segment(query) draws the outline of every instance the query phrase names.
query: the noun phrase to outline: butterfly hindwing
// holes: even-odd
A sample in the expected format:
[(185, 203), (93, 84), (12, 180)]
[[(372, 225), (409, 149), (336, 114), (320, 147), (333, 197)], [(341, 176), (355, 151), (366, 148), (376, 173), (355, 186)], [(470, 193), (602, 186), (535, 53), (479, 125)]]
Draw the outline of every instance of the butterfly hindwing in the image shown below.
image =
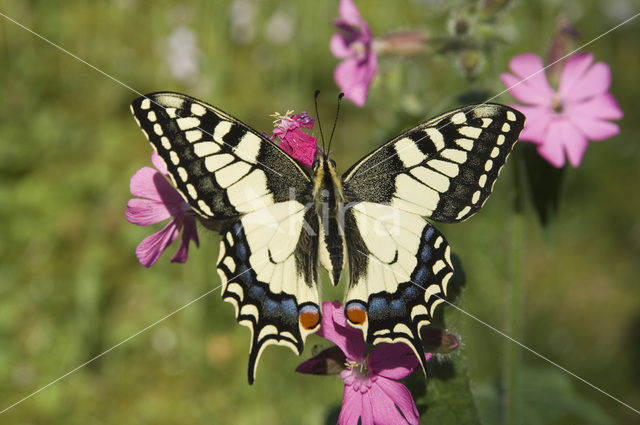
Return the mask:
[(304, 194), (309, 182), (309, 177), (296, 162), (273, 143), (248, 126), (209, 104), (181, 94), (166, 92), (147, 94), (135, 100), (131, 106), (132, 112), (142, 130), (166, 165), (170, 176), (176, 188), (197, 213), (206, 218), (219, 220), (234, 218), (246, 213), (290, 199), (292, 192), (297, 196)]
[(346, 239), (350, 268), (350, 280), (345, 299), (346, 315), (354, 326), (361, 328), (368, 342), (374, 345), (383, 342), (404, 342), (412, 348), (425, 368), (420, 329), (431, 322), (437, 305), (443, 302), (447, 292), (447, 285), (453, 274), (449, 245), (438, 230), (421, 217), (387, 205), (364, 202), (355, 205), (345, 213), (345, 228), (350, 237)]
[(381, 146), (349, 169), (343, 176), (345, 194), (350, 201), (367, 201), (387, 204), (406, 211), (441, 222), (454, 222), (466, 219), (479, 210), (491, 192), (496, 179), (524, 125), (524, 115), (514, 109), (499, 104), (480, 104), (467, 106), (436, 117), (409, 130)]
[(218, 272), (223, 283), (222, 298), (234, 305), (238, 322), (251, 329), (251, 346), (249, 360), (249, 383), (253, 382), (259, 358), (266, 345), (275, 344), (288, 346), (297, 354), (301, 354), (306, 336), (318, 329), (320, 321), (319, 300), (317, 285), (317, 237), (302, 228), (306, 225), (317, 231), (318, 217), (308, 212), (305, 206), (295, 201), (289, 201), (270, 206), (244, 216), (223, 235), (218, 263)]

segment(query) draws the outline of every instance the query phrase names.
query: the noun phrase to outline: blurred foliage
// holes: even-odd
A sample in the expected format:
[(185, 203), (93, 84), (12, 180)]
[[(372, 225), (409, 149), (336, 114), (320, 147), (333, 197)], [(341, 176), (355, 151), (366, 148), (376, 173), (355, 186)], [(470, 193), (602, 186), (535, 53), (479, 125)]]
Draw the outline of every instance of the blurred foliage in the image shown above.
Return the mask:
[[(0, 103), (4, 112), (0, 117), (0, 411), (136, 333), (143, 332), (1, 415), (2, 424), (180, 423), (261, 424), (329, 424), (341, 399), (342, 385), (338, 378), (300, 375), (292, 372), (301, 359), (282, 347), (266, 349), (253, 387), (245, 383), (249, 332), (235, 323), (232, 306), (220, 300), (217, 290), (176, 313), (179, 308), (220, 285), (212, 264), (217, 255), (218, 235), (201, 234), (201, 249), (193, 250), (186, 265), (170, 264), (166, 253), (150, 271), (139, 265), (134, 254), (135, 245), (153, 230), (128, 224), (124, 218), (130, 176), (149, 161), (150, 149), (127, 109), (138, 93), (171, 89), (207, 100), (260, 130), (270, 130), (273, 111), (312, 110), (314, 89), (321, 89), (320, 110), (322, 117), (332, 117), (337, 91), (331, 75), (337, 62), (328, 49), (337, 3), (253, 0), (172, 2), (71, 0), (61, 3), (33, 0), (0, 1), (0, 11), (113, 77), (109, 78), (0, 16)], [(625, 112), (619, 137), (589, 146), (580, 168), (564, 171), (560, 207), (544, 236), (529, 200), (525, 206), (523, 343), (634, 407), (639, 408), (640, 226), (638, 115), (640, 56), (635, 53), (640, 35), (640, 21), (633, 21), (590, 45), (587, 49), (612, 66), (612, 90)], [(383, 58), (364, 109), (345, 102), (337, 129), (333, 155), (342, 170), (399, 130), (458, 104), (471, 93), (499, 94), (504, 88), (497, 78), (513, 55), (528, 51), (545, 55), (559, 16), (571, 20), (585, 43), (638, 12), (633, 0), (480, 1), (488, 6), (479, 13), (473, 1), (403, 0), (392, 3), (356, 2), (376, 37), (400, 29), (425, 29), (435, 40), (460, 33), (459, 17), (467, 18), (465, 33), (485, 44), (402, 60)], [(505, 326), (512, 257), (513, 166), (508, 165), (483, 211), (467, 223), (439, 226), (465, 265), (464, 309), (499, 330)], [(524, 350), (519, 388), (522, 424), (633, 423), (638, 415)], [(502, 376), (503, 337), (469, 316), (446, 323), (460, 339), (484, 423), (496, 424)], [(303, 359), (318, 351), (319, 338), (311, 336)], [(322, 287), (324, 299), (340, 298), (342, 289)], [(511, 102), (506, 94), (495, 101)], [(433, 388), (446, 391), (440, 381)]]

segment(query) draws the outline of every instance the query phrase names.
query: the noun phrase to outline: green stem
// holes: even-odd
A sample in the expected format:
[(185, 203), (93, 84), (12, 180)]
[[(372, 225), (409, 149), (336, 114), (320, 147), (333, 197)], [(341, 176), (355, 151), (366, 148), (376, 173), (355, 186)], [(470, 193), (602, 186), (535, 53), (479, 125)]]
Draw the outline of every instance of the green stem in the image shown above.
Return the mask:
[[(522, 315), (524, 304), (523, 290), (524, 276), (524, 236), (524, 220), (523, 205), (524, 189), (519, 158), (515, 154), (514, 171), (516, 194), (512, 219), (511, 248), (512, 257), (511, 266), (511, 282), (508, 301), (507, 314), (507, 335), (517, 341), (521, 341)], [(518, 380), (520, 365), (520, 347), (509, 339), (505, 339), (505, 355), (504, 374), (505, 378), (504, 411), (504, 424), (509, 425), (514, 425), (518, 423), (519, 412), (518, 405)]]

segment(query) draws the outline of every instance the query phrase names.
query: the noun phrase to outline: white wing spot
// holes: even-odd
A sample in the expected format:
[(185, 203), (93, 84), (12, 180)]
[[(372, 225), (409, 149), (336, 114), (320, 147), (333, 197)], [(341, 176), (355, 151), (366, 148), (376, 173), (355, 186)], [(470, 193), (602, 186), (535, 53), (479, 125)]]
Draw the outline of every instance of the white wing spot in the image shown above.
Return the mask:
[(178, 125), (181, 130), (187, 130), (192, 128), (197, 127), (200, 125), (200, 120), (194, 117), (186, 117), (184, 118), (178, 118), (176, 121)]
[(260, 143), (261, 139), (253, 133), (248, 132), (243, 136), (238, 144), (235, 148), (234, 151), (238, 157), (244, 161), (252, 163), (256, 163), (260, 148)]
[(506, 115), (508, 120), (511, 121), (516, 121), (516, 115), (511, 111), (507, 111)]
[(456, 125), (458, 125), (462, 124), (466, 122), (466, 117), (465, 113), (461, 112), (456, 112), (451, 118), (451, 122)]
[(445, 147), (444, 137), (443, 137), (442, 133), (435, 128), (431, 127), (429, 127), (424, 130), (428, 137), (430, 138), (434, 145), (436, 149), (436, 151), (439, 151)]
[(477, 139), (480, 135), (482, 133), (482, 129), (475, 127), (466, 126), (459, 128), (458, 131), (461, 135), (472, 138)]
[(221, 169), (215, 172), (215, 176), (218, 183), (222, 188), (226, 188), (239, 180), (243, 177), (250, 171), (251, 167), (249, 164), (242, 162), (237, 162)]
[(196, 190), (193, 184), (187, 184), (186, 186), (189, 196), (194, 200), (198, 198), (198, 195)]
[(467, 154), (465, 151), (453, 149), (446, 149), (442, 151), (441, 155), (445, 158), (458, 163), (463, 164), (467, 159)]
[(145, 98), (141, 103), (141, 109), (145, 110), (150, 109), (150, 100), (147, 98)]
[(161, 139), (162, 146), (166, 149), (169, 150), (171, 149), (171, 144), (169, 140), (166, 136), (162, 136)]
[(461, 139), (456, 139), (456, 144), (466, 150), (470, 152), (473, 147), (473, 140), (464, 138), (459, 138)]
[(487, 172), (491, 170), (493, 166), (493, 161), (491, 160), (487, 160), (487, 162), (485, 164), (485, 171), (487, 171)]
[(434, 243), (434, 248), (438, 249), (439, 248), (441, 244), (444, 240), (442, 236), (438, 236), (435, 242)]
[(440, 260), (439, 260), (437, 261), (436, 261), (432, 268), (434, 274), (437, 274), (438, 272), (446, 267), (444, 261)]
[(214, 140), (218, 141), (222, 141), (222, 139), (230, 130), (232, 126), (232, 123), (228, 121), (220, 121), (216, 126), (214, 130), (213, 136)]
[(491, 152), (490, 154), (491, 158), (495, 158), (499, 155), (500, 151), (499, 148), (495, 147), (494, 147)]
[(497, 145), (502, 145), (505, 141), (506, 140), (504, 134), (503, 136), (502, 134), (497, 137)]
[(188, 174), (185, 168), (183, 167), (178, 167), (177, 170), (179, 176), (183, 182), (186, 182), (188, 178)]
[(157, 119), (156, 115), (154, 111), (149, 111), (147, 115), (148, 120), (152, 122), (155, 122)]
[(205, 166), (209, 172), (214, 172), (228, 164), (234, 160), (233, 156), (229, 154), (219, 154), (217, 155), (208, 156), (205, 160)]
[[(209, 216), (214, 216), (214, 214), (213, 212), (206, 203), (202, 200), (198, 200), (198, 205), (202, 212)], [(230, 243), (230, 247), (231, 246), (234, 244)]]
[(417, 144), (408, 138), (403, 138), (395, 143), (394, 147), (398, 156), (402, 162), (405, 167), (411, 167), (416, 165), (422, 162), (426, 157), (418, 147)]
[(202, 157), (208, 156), (216, 153), (220, 151), (220, 145), (211, 141), (206, 142), (202, 142), (193, 144), (194, 152), (197, 156)]
[(167, 114), (170, 118), (176, 118), (176, 108), (165, 108), (165, 110)]
[(161, 126), (159, 125), (161, 124), (155, 123), (153, 127), (154, 131), (158, 136), (162, 136), (163, 135), (163, 131)]
[(185, 135), (188, 141), (192, 143), (202, 139), (202, 131), (200, 130), (188, 130), (190, 131), (186, 131)]
[(475, 204), (479, 201), (481, 193), (479, 190), (475, 192), (472, 197), (472, 203)]
[(505, 122), (503, 125), (501, 130), (504, 132), (508, 132), (510, 130), (510, 126), (509, 124)]
[(449, 189), (450, 179), (442, 174), (426, 168), (424, 167), (418, 167), (411, 169), (410, 173), (425, 184), (433, 188), (442, 193), (447, 191)]
[(487, 180), (487, 176), (486, 174), (482, 174), (479, 179), (478, 183), (481, 188), (484, 188)]
[(442, 281), (443, 293), (446, 294), (447, 292), (448, 283), (453, 275), (453, 274), (454, 273), (450, 272), (443, 277)]
[(481, 126), (482, 128), (486, 128), (491, 124), (493, 120), (490, 118), (482, 118), (482, 122)]
[(170, 154), (170, 158), (171, 162), (175, 165), (179, 164), (180, 161), (178, 156), (176, 152), (175, 151), (171, 151)]
[(226, 236), (227, 243), (228, 243), (230, 247), (233, 247), (235, 242), (234, 241), (233, 237), (231, 232), (228, 232)]
[(205, 115), (206, 111), (206, 109), (202, 106), (198, 104), (194, 103), (193, 102), (190, 109), (192, 113), (198, 116), (202, 116)]
[(457, 216), (456, 219), (459, 220), (463, 218), (469, 213), (471, 209), (470, 206), (465, 206), (465, 208), (463, 208)]
[(446, 161), (445, 161), (435, 159), (428, 161), (428, 165), (432, 168), (438, 171), (447, 176), (452, 178), (458, 175), (459, 171), (459, 165)]
[(223, 260), (223, 264), (227, 266), (229, 270), (233, 271), (234, 269), (235, 271), (235, 263), (233, 259), (229, 256), (228, 256)]

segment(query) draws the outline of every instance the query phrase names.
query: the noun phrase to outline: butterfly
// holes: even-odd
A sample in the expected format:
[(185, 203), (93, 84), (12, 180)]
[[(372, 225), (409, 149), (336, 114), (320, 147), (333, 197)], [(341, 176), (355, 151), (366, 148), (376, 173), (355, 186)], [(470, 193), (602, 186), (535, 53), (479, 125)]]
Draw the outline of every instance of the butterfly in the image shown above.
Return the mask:
[(216, 267), (222, 283), (222, 298), (234, 306), (237, 321), (251, 330), (248, 377), (253, 384), (260, 355), (269, 344), (286, 345), (300, 356), (307, 336), (318, 330), (321, 322), (320, 298), (318, 287), (320, 265), (327, 270), (332, 284), (337, 285), (342, 274), (348, 269), (348, 282), (344, 301), (346, 317), (352, 326), (361, 329), (368, 343), (403, 342), (410, 346), (426, 369), (420, 330), (432, 321), (436, 307), (444, 301), (453, 272), (450, 248), (445, 238), (427, 219), (448, 223), (466, 220), (483, 206), (524, 125), (525, 116), (513, 108), (497, 104), (469, 105), (443, 114), (419, 124), (378, 147), (339, 176), (334, 160), (325, 153), (318, 154), (310, 170), (297, 162), (265, 136), (212, 105), (179, 93), (159, 92), (139, 97), (130, 106), (139, 127), (166, 164), (171, 181), (205, 226), (219, 231), (222, 238)]

